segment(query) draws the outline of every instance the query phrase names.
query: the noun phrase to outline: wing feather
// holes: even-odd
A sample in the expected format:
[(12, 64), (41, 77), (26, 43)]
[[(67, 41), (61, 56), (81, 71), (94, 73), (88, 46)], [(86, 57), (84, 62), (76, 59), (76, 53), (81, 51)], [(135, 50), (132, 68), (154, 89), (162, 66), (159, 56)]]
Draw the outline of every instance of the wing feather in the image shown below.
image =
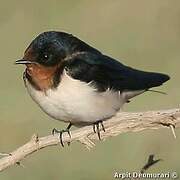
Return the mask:
[(70, 75), (74, 78), (88, 83), (90, 82), (100, 91), (104, 91), (110, 88), (116, 91), (133, 90), (146, 90), (153, 87), (159, 86), (169, 79), (169, 76), (165, 74), (150, 72), (140, 71), (124, 65), (118, 61), (114, 59), (99, 53), (95, 53), (87, 52), (86, 53), (82, 53), (74, 57), (70, 60), (68, 62), (66, 66), (68, 70), (69, 75)]

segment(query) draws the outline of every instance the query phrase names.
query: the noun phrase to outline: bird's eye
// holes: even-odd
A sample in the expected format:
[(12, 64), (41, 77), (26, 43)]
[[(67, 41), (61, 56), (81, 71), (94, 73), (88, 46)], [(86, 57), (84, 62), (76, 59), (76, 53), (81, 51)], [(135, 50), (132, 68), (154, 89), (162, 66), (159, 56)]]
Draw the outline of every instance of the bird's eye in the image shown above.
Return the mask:
[(49, 55), (48, 54), (44, 54), (43, 57), (45, 60), (49, 59)]

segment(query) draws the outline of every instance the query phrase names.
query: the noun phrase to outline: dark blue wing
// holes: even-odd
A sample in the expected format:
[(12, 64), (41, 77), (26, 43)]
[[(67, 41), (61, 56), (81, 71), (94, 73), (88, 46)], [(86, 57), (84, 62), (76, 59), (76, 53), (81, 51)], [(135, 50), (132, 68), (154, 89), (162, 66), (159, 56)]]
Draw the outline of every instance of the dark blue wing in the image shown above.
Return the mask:
[(70, 60), (67, 64), (67, 69), (70, 76), (74, 78), (88, 83), (92, 82), (99, 91), (104, 91), (109, 88), (119, 91), (128, 90), (146, 90), (153, 87), (159, 86), (163, 83), (169, 80), (169, 76), (164, 74), (151, 72), (147, 72), (134, 69), (130, 67), (126, 66), (119, 62), (107, 56), (103, 55), (99, 53), (92, 53), (86, 52), (88, 53), (83, 53), (78, 55)]

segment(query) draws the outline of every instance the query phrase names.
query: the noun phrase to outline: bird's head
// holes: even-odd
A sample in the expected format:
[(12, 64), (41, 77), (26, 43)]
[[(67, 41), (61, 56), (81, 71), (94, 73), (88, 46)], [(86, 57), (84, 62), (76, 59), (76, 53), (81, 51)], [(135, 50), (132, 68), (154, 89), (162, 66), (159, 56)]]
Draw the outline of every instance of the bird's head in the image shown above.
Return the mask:
[(45, 89), (50, 86), (52, 86), (52, 82), (53, 82), (56, 76), (59, 77), (63, 71), (66, 62), (66, 58), (71, 52), (69, 47), (71, 47), (69, 41), (72, 35), (60, 32), (50, 31), (49, 32), (45, 32), (36, 37), (31, 43), (25, 51), (24, 56), (22, 59), (16, 61), (16, 64), (22, 64), (26, 65), (26, 76), (30, 77), (29, 78), (29, 79), (33, 79), (34, 84), (39, 84), (37, 85), (42, 87), (38, 89)]
[(26, 65), (26, 75), (32, 79), (34, 84), (42, 84), (43, 81), (45, 85), (42, 86), (47, 86), (47, 82), (48, 82), (48, 86), (50, 86), (54, 80), (60, 77), (65, 67), (70, 61), (75, 59), (76, 58), (81, 54), (88, 51), (96, 53), (101, 53), (82, 41), (75, 37), (70, 34), (63, 32), (52, 31), (48, 31), (40, 34), (34, 39), (25, 51), (24, 56), (22, 59), (16, 61), (16, 64), (22, 64)]
[(50, 32), (45, 32), (41, 34), (34, 39), (29, 46), (25, 51), (24, 56), (22, 59), (16, 61), (16, 64), (26, 64), (27, 66), (31, 64), (36, 65), (44, 66), (47, 67), (51, 67), (55, 66), (63, 61), (63, 59), (65, 59), (68, 50), (65, 43), (63, 42), (62, 35), (58, 32), (52, 31), (48, 31)]

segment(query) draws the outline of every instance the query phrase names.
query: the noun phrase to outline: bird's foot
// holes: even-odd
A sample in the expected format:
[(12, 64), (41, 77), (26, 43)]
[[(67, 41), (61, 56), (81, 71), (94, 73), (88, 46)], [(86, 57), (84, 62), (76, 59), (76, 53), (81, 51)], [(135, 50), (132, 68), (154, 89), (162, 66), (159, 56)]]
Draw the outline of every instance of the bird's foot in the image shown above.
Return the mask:
[(105, 127), (104, 129), (103, 121), (102, 120), (95, 122), (93, 125), (93, 129), (94, 133), (97, 133), (98, 135), (99, 140), (101, 140), (100, 133), (100, 124), (101, 126), (103, 131), (105, 132)]
[[(57, 134), (58, 132), (59, 136), (60, 142), (63, 147), (64, 147), (63, 138), (63, 133), (67, 132), (69, 136), (70, 139), (71, 137), (70, 129), (71, 125), (70, 123), (67, 128), (64, 130), (65, 129), (61, 130), (57, 130), (55, 127), (52, 131), (52, 135)], [(70, 145), (70, 141), (66, 143), (68, 144), (69, 145)]]

